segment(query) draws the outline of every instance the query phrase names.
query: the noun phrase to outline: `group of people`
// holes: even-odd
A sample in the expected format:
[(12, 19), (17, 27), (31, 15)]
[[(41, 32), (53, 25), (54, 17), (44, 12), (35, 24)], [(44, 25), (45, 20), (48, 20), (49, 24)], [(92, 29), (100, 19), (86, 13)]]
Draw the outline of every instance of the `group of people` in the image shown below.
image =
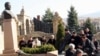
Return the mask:
[[(59, 48), (59, 53), (61, 53), (64, 49), (67, 44), (69, 44), (69, 47), (66, 51), (66, 56), (71, 56), (75, 55), (75, 54), (78, 49), (78, 52), (79, 50), (81, 54), (82, 52), (83, 50), (83, 52), (88, 54), (88, 56), (91, 56), (93, 52), (97, 53), (98, 52), (99, 44), (99, 43), (93, 35), (91, 31), (90, 32), (89, 28), (84, 29), (86, 30), (80, 30), (80, 33), (78, 34), (75, 32), (73, 31), (71, 34), (69, 30), (65, 30), (65, 34), (66, 33), (64, 41), (62, 42)], [(71, 45), (70, 46), (70, 44), (71, 44)], [(74, 46), (75, 46), (75, 47), (74, 48)], [(76, 50), (76, 51), (75, 52), (75, 50)], [(80, 50), (81, 50), (82, 51), (80, 51)], [(70, 53), (71, 53), (71, 54), (70, 55)], [(73, 53), (73, 54), (72, 55), (72, 53)], [(77, 56), (77, 55), (76, 54), (76, 56)]]
[[(82, 30), (84, 29), (80, 30), (80, 33), (78, 33), (74, 31), (71, 33), (69, 30), (65, 29), (65, 36), (59, 47), (58, 52), (59, 54), (62, 53), (63, 50), (65, 49), (66, 45), (69, 45), (69, 47), (65, 52), (65, 56), (82, 56), (82, 53), (86, 53), (89, 55), (87, 56), (91, 56), (93, 52), (96, 53), (98, 52), (99, 47), (99, 43), (93, 35), (89, 28), (85, 28), (87, 29)], [(40, 46), (46, 44), (51, 44), (55, 46), (56, 38), (55, 40), (54, 35), (51, 35), (51, 37), (48, 41), (46, 38), (46, 36), (44, 36), (39, 38), (35, 37), (33, 38), (31, 37), (27, 42), (23, 37), (22, 40), (19, 41), (19, 46), (21, 50), (23, 48), (21, 47), (26, 47), (33, 48), (37, 46)]]
[(40, 37), (32, 37), (28, 40), (25, 40), (25, 38), (23, 38), (19, 41), (19, 45), (18, 43), (20, 49), (22, 49), (24, 47), (34, 48), (38, 46), (40, 46), (46, 44), (50, 44), (55, 45), (55, 40), (54, 35), (51, 35), (51, 37), (48, 41), (46, 38), (46, 36)]
[(75, 45), (74, 44), (70, 43), (66, 52), (65, 56), (82, 56), (83, 55), (83, 51), (80, 49), (75, 49)]

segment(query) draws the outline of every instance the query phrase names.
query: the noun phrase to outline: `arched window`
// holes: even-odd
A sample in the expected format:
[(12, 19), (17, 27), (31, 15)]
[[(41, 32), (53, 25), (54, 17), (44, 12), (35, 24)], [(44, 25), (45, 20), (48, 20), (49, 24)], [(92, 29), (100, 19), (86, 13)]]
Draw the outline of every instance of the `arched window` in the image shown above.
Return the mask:
[(19, 26), (19, 34), (22, 35), (21, 26)]
[(29, 20), (27, 18), (26, 23), (26, 34), (29, 34)]
[(99, 26), (97, 26), (97, 31), (99, 31)]

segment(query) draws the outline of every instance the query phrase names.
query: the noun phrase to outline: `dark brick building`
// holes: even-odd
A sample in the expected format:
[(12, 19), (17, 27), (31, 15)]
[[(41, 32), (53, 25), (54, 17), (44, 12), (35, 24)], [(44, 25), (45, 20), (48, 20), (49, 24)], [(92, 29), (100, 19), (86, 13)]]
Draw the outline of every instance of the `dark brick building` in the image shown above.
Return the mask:
[(38, 17), (33, 19), (34, 25), (34, 31), (41, 31), (47, 33), (53, 33), (53, 26), (52, 22), (46, 22), (40, 21), (40, 17), (38, 16), (36, 16)]

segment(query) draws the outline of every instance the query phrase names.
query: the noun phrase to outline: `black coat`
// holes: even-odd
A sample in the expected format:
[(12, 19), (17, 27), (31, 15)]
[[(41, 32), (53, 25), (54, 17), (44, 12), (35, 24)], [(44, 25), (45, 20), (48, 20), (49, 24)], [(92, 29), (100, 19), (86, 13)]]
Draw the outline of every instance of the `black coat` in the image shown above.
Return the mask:
[(22, 40), (19, 42), (19, 46), (21, 50), (23, 48), (21, 47), (26, 47), (26, 41)]
[(54, 45), (55, 47), (55, 44), (56, 40), (54, 39), (49, 39), (47, 43), (50, 44)]
[[(79, 36), (71, 36), (70, 43), (73, 43), (74, 44), (76, 49), (78, 48), (78, 46), (82, 40), (81, 39)], [(72, 41), (73, 38), (74, 41)]]
[(92, 41), (93, 39), (93, 35), (91, 31), (87, 32), (85, 32), (86, 35), (88, 39)]
[(69, 48), (67, 51), (66, 49), (65, 56), (74, 56), (75, 55), (75, 51), (71, 51)]
[(99, 45), (99, 42), (97, 41), (95, 41), (93, 42), (96, 49), (98, 49)]
[(47, 40), (45, 39), (41, 39), (41, 42), (43, 45), (47, 43)]
[(92, 42), (88, 39), (87, 38), (85, 42), (81, 41), (83, 42), (81, 42), (82, 50), (87, 53), (91, 53), (95, 50), (95, 46), (94, 46), (93, 42)]
[(61, 42), (59, 48), (58, 53), (62, 53), (62, 52), (65, 48), (67, 44), (69, 44), (71, 36), (71, 35), (72, 34), (69, 33), (65, 34), (64, 40)]
[(27, 45), (27, 47), (32, 48), (32, 44), (33, 40), (28, 40)]
[(72, 34), (69, 33), (65, 34), (65, 35), (63, 43), (66, 42), (66, 44), (65, 45), (70, 43), (71, 35)]

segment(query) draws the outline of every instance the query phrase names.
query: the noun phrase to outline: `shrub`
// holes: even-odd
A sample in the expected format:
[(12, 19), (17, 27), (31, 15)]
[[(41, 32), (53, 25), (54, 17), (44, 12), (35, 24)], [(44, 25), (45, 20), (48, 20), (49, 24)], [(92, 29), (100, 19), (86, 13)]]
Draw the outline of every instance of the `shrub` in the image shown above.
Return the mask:
[(55, 49), (53, 45), (47, 44), (49, 45), (44, 45), (34, 48), (30, 48), (26, 47), (22, 48), (22, 51), (29, 54), (37, 54), (51, 52), (49, 51), (54, 51)]
[(44, 53), (51, 51), (54, 51), (55, 49), (53, 45), (47, 44), (49, 45), (43, 45), (40, 49), (41, 52)]

